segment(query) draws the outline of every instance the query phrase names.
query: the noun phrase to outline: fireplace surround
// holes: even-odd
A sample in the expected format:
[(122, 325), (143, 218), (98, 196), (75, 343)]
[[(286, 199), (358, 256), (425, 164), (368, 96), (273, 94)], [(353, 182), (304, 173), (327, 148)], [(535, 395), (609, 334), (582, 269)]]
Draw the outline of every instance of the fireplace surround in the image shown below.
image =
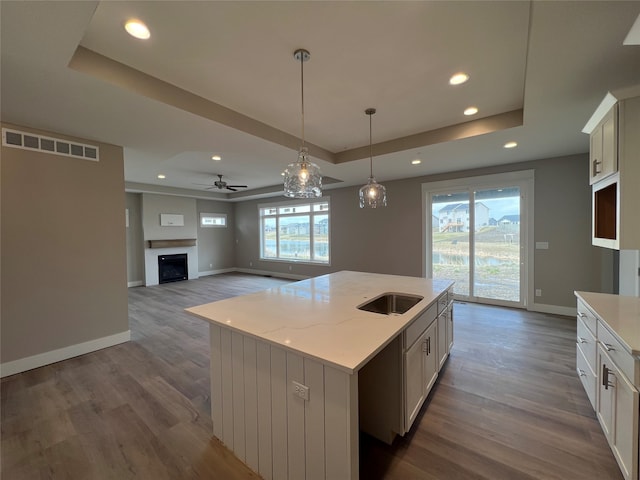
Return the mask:
[(181, 239), (153, 240), (145, 239), (144, 263), (145, 269), (144, 285), (149, 286), (158, 285), (160, 279), (158, 257), (170, 255), (183, 254), (187, 255), (187, 269), (188, 279), (196, 279), (199, 277), (198, 254), (198, 250), (195, 239)]

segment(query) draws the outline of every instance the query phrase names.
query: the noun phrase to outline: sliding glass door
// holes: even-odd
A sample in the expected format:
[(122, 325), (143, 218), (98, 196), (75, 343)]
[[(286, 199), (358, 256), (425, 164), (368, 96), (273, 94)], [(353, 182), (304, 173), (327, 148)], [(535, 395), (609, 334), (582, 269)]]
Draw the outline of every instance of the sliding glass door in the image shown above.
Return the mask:
[[(526, 277), (526, 232), (527, 206), (525, 193), (529, 190), (529, 183), (511, 180), (507, 174), (503, 180), (498, 176), (468, 178), (468, 184), (463, 187), (453, 185), (447, 188), (448, 181), (425, 185), (426, 211), (430, 213), (427, 219), (427, 276), (455, 280), (454, 291), (457, 298), (486, 303), (515, 306), (524, 306), (527, 302)], [(482, 180), (492, 182), (483, 185)]]
[(434, 194), (431, 198), (432, 224), (432, 260), (433, 278), (447, 278), (455, 281), (454, 291), (457, 295), (468, 297), (470, 293), (470, 232), (468, 225), (470, 216), (469, 207), (469, 192), (447, 192), (440, 194)]

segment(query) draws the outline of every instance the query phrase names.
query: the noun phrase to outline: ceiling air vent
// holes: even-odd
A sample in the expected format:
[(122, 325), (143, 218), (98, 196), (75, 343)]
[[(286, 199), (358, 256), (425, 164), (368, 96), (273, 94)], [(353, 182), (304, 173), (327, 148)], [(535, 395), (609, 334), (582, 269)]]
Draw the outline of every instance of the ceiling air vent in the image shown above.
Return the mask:
[(65, 140), (42, 136), (20, 131), (2, 128), (2, 146), (46, 152), (53, 154), (94, 161), (99, 161), (99, 148), (96, 146), (82, 144)]

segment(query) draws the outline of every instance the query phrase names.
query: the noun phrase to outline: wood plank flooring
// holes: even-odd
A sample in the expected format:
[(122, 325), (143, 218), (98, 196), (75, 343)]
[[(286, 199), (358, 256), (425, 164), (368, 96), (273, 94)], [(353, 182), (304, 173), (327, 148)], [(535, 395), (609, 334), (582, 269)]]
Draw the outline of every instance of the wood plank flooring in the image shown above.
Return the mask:
[[(153, 287), (128, 289), (131, 342), (2, 379), (1, 387), (1, 479), (243, 479), (258, 478), (211, 436), (208, 325), (184, 313), (183, 308), (287, 283), (287, 280), (238, 274), (227, 274)], [(412, 431), (389, 447), (363, 434), (361, 441), (361, 479), (508, 479), (617, 480), (622, 478), (575, 371), (575, 319), (479, 305), (455, 303), (455, 347)]]

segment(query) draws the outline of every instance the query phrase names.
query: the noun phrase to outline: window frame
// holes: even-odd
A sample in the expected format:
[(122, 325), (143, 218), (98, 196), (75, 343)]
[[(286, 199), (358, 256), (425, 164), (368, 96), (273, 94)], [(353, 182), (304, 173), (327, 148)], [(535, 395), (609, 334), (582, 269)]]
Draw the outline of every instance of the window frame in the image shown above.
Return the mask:
[[(223, 213), (210, 213), (200, 212), (200, 219), (199, 224), (200, 228), (227, 228), (228, 226), (227, 218), (227, 214)], [(203, 224), (203, 220), (206, 218), (223, 219), (224, 224), (215, 224), (207, 225)]]
[[(259, 259), (262, 261), (331, 266), (331, 245), (330, 234), (331, 208), (328, 196), (317, 199), (303, 199), (294, 201), (258, 204), (259, 230)], [(297, 259), (281, 256), (280, 230), (280, 218), (307, 216), (309, 223), (309, 259)], [(327, 216), (327, 260), (314, 259), (316, 246), (315, 236), (314, 219), (316, 215)], [(265, 256), (265, 230), (264, 223), (266, 219), (275, 219), (275, 247), (276, 251), (275, 256)], [(316, 206), (326, 203), (326, 208), (316, 210)], [(272, 214), (264, 212), (268, 210), (273, 210)], [(296, 211), (300, 208), (304, 211)]]

